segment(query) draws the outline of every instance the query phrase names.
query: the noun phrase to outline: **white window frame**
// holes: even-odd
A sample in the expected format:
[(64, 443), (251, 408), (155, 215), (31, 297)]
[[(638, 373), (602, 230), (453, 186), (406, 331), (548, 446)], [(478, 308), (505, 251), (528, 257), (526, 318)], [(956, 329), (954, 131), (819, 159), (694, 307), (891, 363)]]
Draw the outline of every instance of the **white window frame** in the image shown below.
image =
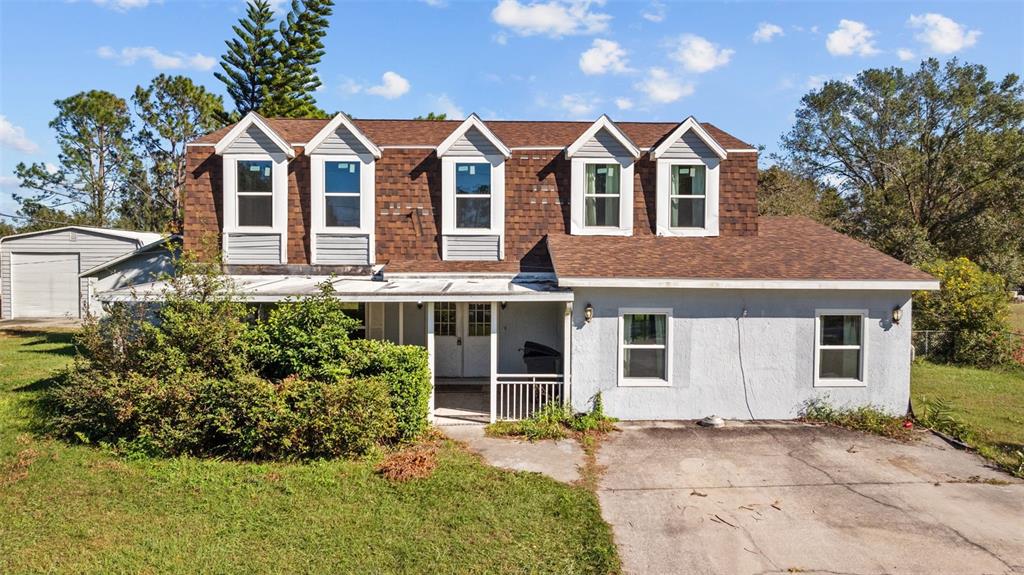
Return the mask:
[[(631, 236), (633, 231), (634, 173), (635, 159), (628, 157), (589, 158), (571, 158), (571, 211), (570, 231), (571, 235), (594, 235)], [(618, 227), (608, 226), (587, 226), (585, 205), (586, 185), (586, 166), (592, 164), (616, 164), (620, 165), (619, 222)]]
[[(288, 187), (287, 158), (286, 154), (232, 154), (224, 153), (223, 158), (223, 189), (224, 221), (222, 233), (222, 249), (226, 255), (228, 251), (228, 235), (234, 233), (254, 233), (277, 234), (280, 239), (281, 263), (287, 263), (287, 245), (286, 241), (288, 221), (287, 206)], [(238, 214), (237, 165), (238, 161), (270, 161), (272, 165), (272, 226), (238, 226)]]
[[(498, 155), (487, 155), (485, 156), (446, 156), (441, 158), (442, 166), (442, 234), (448, 236), (464, 236), (497, 235), (499, 239), (499, 249), (500, 259), (504, 259), (505, 174), (505, 157)], [(491, 188), (490, 192), (491, 208), (490, 228), (456, 228), (456, 187), (456, 164), (489, 164), (491, 171)]]
[[(688, 159), (658, 159), (656, 169), (656, 233), (661, 236), (696, 237), (712, 237), (719, 236), (720, 160), (713, 158), (692, 158)], [(705, 166), (705, 227), (671, 227), (672, 170), (674, 166)]]
[[(618, 387), (671, 387), (673, 375), (672, 347), (673, 315), (673, 308), (619, 308), (617, 322), (617, 373)], [(624, 362), (626, 348), (635, 349), (657, 349), (663, 347), (658, 345), (625, 345), (624, 315), (633, 315), (636, 314), (664, 315), (666, 317), (665, 350), (665, 379), (655, 378), (626, 378)]]
[[(328, 235), (341, 235), (368, 236), (369, 264), (375, 264), (375, 157), (371, 154), (319, 154), (314, 152), (310, 155), (311, 199), (310, 209), (311, 225), (311, 238), (310, 247), (312, 263), (318, 264), (316, 237), (321, 234)], [(360, 162), (360, 224), (356, 226), (326, 226), (326, 217), (325, 166), (326, 162)]]
[[(867, 309), (817, 309), (815, 313), (814, 346), (814, 387), (867, 387), (868, 317), (869, 313)], [(838, 378), (820, 378), (820, 365), (821, 353), (822, 349), (860, 349), (860, 362), (859, 369), (860, 379)], [(822, 324), (821, 320), (822, 316), (860, 316), (861, 323), (860, 345), (821, 346)]]

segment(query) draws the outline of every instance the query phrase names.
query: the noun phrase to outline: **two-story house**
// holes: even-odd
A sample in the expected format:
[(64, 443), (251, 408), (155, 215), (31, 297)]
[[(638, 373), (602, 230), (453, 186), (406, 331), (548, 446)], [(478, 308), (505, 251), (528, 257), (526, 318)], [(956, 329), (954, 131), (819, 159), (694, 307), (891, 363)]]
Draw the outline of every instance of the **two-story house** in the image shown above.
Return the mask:
[(184, 237), (188, 250), (221, 250), (225, 268), (252, 302), (272, 302), (313, 292), (327, 279), (365, 325), (365, 336), (427, 347), (433, 368), (436, 412), (457, 413), (473, 396), (484, 419), (523, 418), (548, 400), (565, 398), (581, 411), (600, 392), (608, 414), (625, 419), (689, 419), (715, 414), (731, 418), (791, 418), (806, 400), (828, 394), (835, 404), (870, 404), (901, 413), (908, 403), (911, 350), (911, 290), (938, 289), (935, 278), (807, 219), (757, 216), (757, 150), (713, 125), (687, 118), (680, 123), (614, 122), (605, 115), (593, 122), (485, 121), (474, 115), (463, 121), (355, 120), (341, 114), (329, 120), (264, 118), (251, 113), (241, 121), (189, 144)]

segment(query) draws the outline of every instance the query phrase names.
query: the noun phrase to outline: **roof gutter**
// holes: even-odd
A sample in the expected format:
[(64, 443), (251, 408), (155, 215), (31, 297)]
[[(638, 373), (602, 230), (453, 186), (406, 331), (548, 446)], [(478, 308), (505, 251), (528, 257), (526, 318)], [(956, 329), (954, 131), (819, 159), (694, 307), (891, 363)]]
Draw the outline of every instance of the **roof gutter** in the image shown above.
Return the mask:
[(827, 280), (805, 279), (797, 280), (740, 278), (736, 279), (664, 278), (610, 278), (588, 277), (566, 277), (558, 276), (558, 287), (580, 288), (585, 287), (621, 288), (722, 289), (793, 290), (835, 290), (858, 291), (934, 291), (940, 289), (940, 282), (936, 280)]

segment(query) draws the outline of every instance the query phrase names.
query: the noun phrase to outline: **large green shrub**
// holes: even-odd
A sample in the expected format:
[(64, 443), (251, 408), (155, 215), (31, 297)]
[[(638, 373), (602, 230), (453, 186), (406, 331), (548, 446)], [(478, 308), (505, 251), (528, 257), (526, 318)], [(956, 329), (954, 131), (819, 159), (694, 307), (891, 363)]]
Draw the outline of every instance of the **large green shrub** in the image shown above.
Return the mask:
[(391, 405), (397, 423), (398, 440), (409, 441), (420, 436), (428, 427), (429, 400), (431, 391), (430, 371), (428, 354), (424, 348), (413, 346), (400, 346), (390, 342), (374, 340), (352, 340), (347, 348), (344, 360), (347, 370), (353, 377), (366, 378), (382, 382), (389, 390)]
[(320, 286), (321, 292), (316, 295), (283, 302), (271, 310), (266, 318), (252, 326), (247, 335), (247, 353), (253, 365), (263, 377), (280, 380), (293, 375), (330, 381), (347, 375), (343, 360), (351, 331), (359, 327), (358, 321), (346, 315), (341, 303), (334, 295), (333, 285), (326, 282)]
[(289, 452), (301, 458), (317, 458), (364, 455), (396, 435), (396, 426), (387, 387), (380, 382), (369, 380), (340, 380), (329, 383), (313, 380), (290, 378), (281, 383), (282, 396), (290, 411)]
[(947, 331), (947, 337), (941, 339), (934, 358), (957, 363), (986, 367), (1007, 362), (1011, 356), (1012, 344), (1008, 321), (1009, 301), (1003, 279), (998, 275), (984, 272), (979, 266), (964, 257), (947, 261), (938, 261), (923, 265), (922, 269), (940, 278), (941, 288), (938, 292), (917, 292), (914, 297), (915, 315), (915, 329)]

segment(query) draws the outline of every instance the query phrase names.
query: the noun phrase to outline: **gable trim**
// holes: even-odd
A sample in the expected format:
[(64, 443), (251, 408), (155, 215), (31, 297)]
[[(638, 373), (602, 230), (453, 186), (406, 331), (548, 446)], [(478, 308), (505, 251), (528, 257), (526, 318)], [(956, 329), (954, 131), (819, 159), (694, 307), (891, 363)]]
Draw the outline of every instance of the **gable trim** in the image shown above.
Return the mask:
[(639, 149), (625, 133), (621, 131), (609, 117), (605, 114), (599, 118), (578, 138), (566, 148), (566, 157), (571, 158), (591, 139), (602, 129), (606, 129), (610, 133), (622, 144), (634, 159), (638, 159), (641, 154)]
[(504, 158), (510, 158), (512, 154), (511, 150), (497, 137), (475, 113), (471, 113), (448, 137), (437, 146), (436, 153), (438, 157), (444, 156), (455, 143), (471, 129), (475, 128), (482, 133), (489, 142), (497, 148)]
[(295, 157), (294, 149), (278, 134), (269, 126), (264, 118), (255, 112), (250, 112), (240, 121), (219, 141), (215, 145), (215, 154), (222, 155), (228, 147), (250, 127), (254, 125), (267, 136), (287, 157), (291, 158)]
[(370, 140), (362, 131), (358, 129), (347, 115), (340, 111), (336, 116), (329, 121), (319, 132), (304, 145), (304, 155), (311, 155), (328, 137), (336, 131), (338, 127), (343, 127), (347, 130), (373, 155), (375, 159), (380, 159), (382, 155), (381, 149)]
[(652, 156), (656, 159), (661, 156), (688, 131), (692, 131), (722, 160), (726, 159), (727, 155), (726, 151), (700, 124), (693, 116), (689, 116), (682, 122), (658, 145), (651, 152)]

